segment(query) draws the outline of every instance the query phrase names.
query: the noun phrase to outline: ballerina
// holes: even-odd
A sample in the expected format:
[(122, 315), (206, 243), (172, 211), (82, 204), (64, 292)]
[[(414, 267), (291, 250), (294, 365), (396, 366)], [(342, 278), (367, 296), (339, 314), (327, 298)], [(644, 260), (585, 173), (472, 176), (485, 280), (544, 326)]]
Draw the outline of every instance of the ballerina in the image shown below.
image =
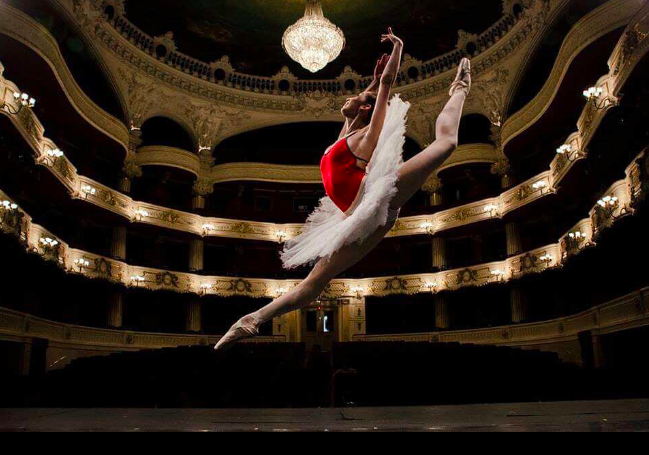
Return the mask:
[(260, 326), (265, 322), (308, 306), (318, 298), (333, 279), (357, 263), (378, 245), (393, 228), (402, 207), (425, 183), (431, 174), (447, 160), (457, 147), (459, 126), (465, 101), (471, 88), (471, 67), (469, 59), (463, 59), (459, 65), (457, 76), (450, 89), (450, 99), (436, 121), (436, 141), (405, 164), (403, 160), (407, 115), (410, 105), (395, 95), (390, 101), (392, 88), (399, 72), (404, 46), (403, 41), (390, 30), (382, 38), (382, 42), (392, 42), (393, 48), (391, 56), (384, 55), (377, 63), (374, 82), (366, 92), (348, 99), (341, 111), (346, 120), (338, 141), (325, 152), (321, 164), (322, 177), (327, 195), (307, 221), (301, 235), (287, 242), (281, 256), (284, 267), (290, 269), (305, 265), (316, 264), (305, 280), (293, 289), (258, 311), (240, 319), (217, 344), (215, 350), (225, 350), (242, 340), (258, 336)]

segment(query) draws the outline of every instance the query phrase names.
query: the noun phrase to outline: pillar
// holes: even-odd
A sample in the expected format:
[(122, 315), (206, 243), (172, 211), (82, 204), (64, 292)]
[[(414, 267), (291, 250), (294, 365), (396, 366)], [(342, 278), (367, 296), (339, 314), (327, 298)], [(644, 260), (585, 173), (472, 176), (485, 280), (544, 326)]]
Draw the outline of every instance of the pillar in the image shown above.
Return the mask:
[(361, 298), (354, 298), (343, 301), (339, 304), (339, 333), (338, 342), (353, 342), (357, 336), (367, 335), (366, 306), (366, 298)]
[(514, 286), (510, 291), (512, 322), (514, 324), (520, 324), (529, 321), (529, 309), (527, 303), (521, 290), (518, 286)]
[(186, 326), (186, 331), (190, 333), (200, 333), (202, 330), (202, 303), (199, 298), (195, 298), (187, 305)]
[(514, 222), (506, 223), (506, 230), (507, 252), (508, 257), (512, 257), (521, 254), (523, 250), (520, 231), (520, 227), (519, 223)]
[(450, 308), (449, 303), (445, 296), (437, 295), (434, 297), (435, 313), (435, 325), (437, 329), (442, 330), (448, 330), (451, 326)]
[(107, 316), (107, 325), (109, 328), (118, 329), (122, 328), (123, 324), (123, 314), (124, 292), (120, 290), (115, 292), (111, 295), (108, 303)]
[(127, 228), (123, 226), (113, 227), (113, 231), (111, 247), (111, 257), (117, 260), (124, 261), (126, 260), (127, 231)]
[(197, 212), (197, 211), (205, 209), (205, 196), (199, 195), (194, 195), (192, 199), (192, 211)]
[(593, 351), (593, 367), (596, 369), (604, 368), (606, 366), (602, 346), (602, 339), (601, 335), (593, 333), (592, 337)]
[(204, 269), (204, 241), (201, 239), (193, 239), (190, 243), (190, 247), (189, 268), (190, 272), (195, 273), (201, 273)]
[(432, 247), (433, 261), (432, 260), (433, 269), (442, 271), (447, 269), (446, 244), (446, 240), (441, 237), (433, 237)]

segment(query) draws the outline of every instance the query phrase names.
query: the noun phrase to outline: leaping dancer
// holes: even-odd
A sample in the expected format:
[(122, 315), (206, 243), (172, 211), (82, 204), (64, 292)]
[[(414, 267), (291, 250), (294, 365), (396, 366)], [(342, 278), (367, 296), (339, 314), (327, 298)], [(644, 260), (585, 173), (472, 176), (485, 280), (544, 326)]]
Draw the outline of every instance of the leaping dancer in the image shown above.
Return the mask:
[(291, 269), (305, 265), (315, 265), (308, 277), (295, 288), (258, 311), (240, 319), (216, 345), (215, 350), (225, 350), (242, 340), (258, 336), (260, 326), (265, 322), (308, 306), (319, 297), (333, 279), (357, 263), (376, 247), (392, 229), (399, 215), (401, 207), (423, 186), (431, 174), (449, 158), (458, 145), (458, 131), (465, 101), (471, 88), (471, 66), (468, 58), (461, 61), (456, 78), (450, 89), (450, 99), (437, 119), (435, 142), (409, 161), (403, 161), (407, 115), (410, 105), (396, 96), (390, 99), (392, 89), (400, 69), (403, 51), (403, 41), (390, 30), (382, 38), (382, 42), (392, 42), (394, 47), (391, 56), (384, 55), (377, 64), (374, 83), (364, 93), (348, 99), (341, 111), (346, 120), (338, 141), (325, 152), (321, 162), (322, 178), (327, 195), (308, 219), (301, 235), (287, 242), (281, 256), (285, 269)]

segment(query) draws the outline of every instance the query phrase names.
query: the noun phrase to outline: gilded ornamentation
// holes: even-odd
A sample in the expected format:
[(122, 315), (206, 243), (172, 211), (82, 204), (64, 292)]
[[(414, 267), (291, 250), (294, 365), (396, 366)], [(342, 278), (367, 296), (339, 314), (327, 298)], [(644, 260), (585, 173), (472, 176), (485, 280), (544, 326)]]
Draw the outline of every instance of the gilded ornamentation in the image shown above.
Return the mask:
[(99, 275), (105, 278), (109, 279), (113, 277), (113, 267), (112, 263), (108, 261), (104, 258), (99, 258), (94, 260), (95, 265), (94, 268), (94, 272)]
[(465, 285), (473, 283), (477, 283), (479, 280), (478, 270), (466, 269), (461, 271), (457, 273), (456, 278), (456, 285), (459, 286)]
[(159, 286), (166, 287), (179, 288), (179, 277), (176, 275), (169, 272), (156, 273), (156, 284)]
[(229, 291), (239, 294), (253, 294), (252, 284), (250, 282), (240, 279), (238, 280), (234, 280), (230, 282), (230, 287)]

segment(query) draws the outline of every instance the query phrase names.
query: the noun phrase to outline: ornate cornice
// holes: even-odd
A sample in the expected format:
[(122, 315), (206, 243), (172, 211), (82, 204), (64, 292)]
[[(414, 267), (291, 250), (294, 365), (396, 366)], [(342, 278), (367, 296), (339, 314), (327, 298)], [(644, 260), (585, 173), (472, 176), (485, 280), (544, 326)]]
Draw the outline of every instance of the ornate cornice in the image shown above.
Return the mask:
[[(599, 334), (607, 334), (649, 325), (649, 289), (642, 290), (572, 316), (538, 323), (470, 330), (429, 333), (389, 335), (357, 335), (352, 338), (353, 342), (413, 342), (446, 343), (538, 347), (570, 341), (577, 342), (579, 333), (588, 331)], [(111, 330), (58, 323), (0, 307), (0, 339), (11, 341), (23, 341), (30, 338), (46, 339), (55, 347), (103, 351), (126, 351), (144, 349), (174, 348), (184, 346), (206, 346), (216, 344), (221, 336), (169, 334)], [(285, 342), (286, 336), (259, 337), (247, 342), (260, 343)]]
[(419, 342), (519, 346), (540, 346), (572, 341), (577, 341), (580, 333), (589, 331), (600, 334), (606, 334), (628, 329), (642, 327), (649, 325), (649, 288), (637, 292), (573, 316), (537, 323), (472, 330), (399, 335), (355, 335), (352, 341), (361, 342)]
[[(12, 37), (30, 48), (42, 57), (45, 62), (50, 66), (62, 89), (71, 104), (80, 115), (90, 124), (123, 146), (126, 152), (128, 148), (129, 131), (125, 124), (106, 112), (89, 99), (78, 85), (67, 65), (56, 41), (46, 28), (26, 15), (2, 2), (0, 2), (0, 33)], [(125, 99), (119, 99), (124, 107)]]
[[(646, 185), (637, 181), (642, 175), (647, 158), (643, 152), (627, 170), (627, 178), (612, 185), (602, 196), (602, 201), (612, 201), (608, 211), (602, 214), (598, 203), (591, 211), (588, 218), (581, 221), (555, 244), (498, 262), (439, 273), (377, 278), (333, 280), (323, 295), (328, 298), (337, 298), (361, 294), (365, 296), (383, 296), (404, 294), (435, 293), (471, 287), (503, 283), (528, 275), (560, 267), (571, 257), (595, 245), (595, 238), (622, 218), (635, 213), (634, 204), (643, 198)], [(21, 209), (0, 211), (0, 226), (4, 232), (19, 238), (27, 250), (59, 265), (68, 272), (95, 279), (102, 279), (125, 285), (154, 291), (163, 290), (172, 292), (216, 295), (224, 297), (245, 296), (256, 298), (276, 298), (299, 284), (299, 280), (274, 280), (220, 277), (212, 277), (147, 268), (135, 266), (80, 250), (71, 249), (65, 242), (43, 227), (33, 223), (31, 217)], [(149, 216), (154, 217), (162, 224), (173, 224), (178, 222), (171, 213), (150, 213)], [(43, 239), (55, 239), (57, 247), (53, 250), (50, 242), (43, 243)], [(13, 201), (0, 191), (0, 200)]]
[(583, 50), (598, 39), (610, 32), (629, 23), (643, 5), (643, 1), (611, 0), (593, 11), (576, 24), (565, 39), (550, 76), (541, 90), (532, 101), (505, 121), (502, 127), (501, 138), (504, 147), (515, 138), (535, 124), (549, 108), (554, 100), (568, 72), (570, 65)]

